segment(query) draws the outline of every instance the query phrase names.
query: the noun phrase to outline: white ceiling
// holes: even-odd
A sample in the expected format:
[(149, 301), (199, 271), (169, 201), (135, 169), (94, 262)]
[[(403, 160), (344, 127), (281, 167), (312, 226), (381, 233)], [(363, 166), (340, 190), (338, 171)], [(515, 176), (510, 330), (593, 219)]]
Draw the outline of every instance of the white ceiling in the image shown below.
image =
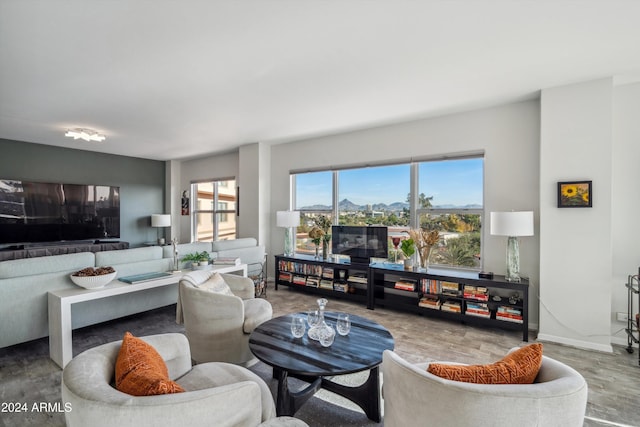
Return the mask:
[[(232, 150), (241, 145), (256, 142), (277, 143), (460, 111), (538, 96), (539, 89), (610, 76), (635, 81), (640, 71), (640, 1), (538, 0), (521, 1), (287, 0), (170, 1), (166, 0), (0, 0), (0, 138), (161, 160), (176, 159)], [(88, 127), (106, 134), (106, 142), (90, 143), (63, 137), (66, 128)]]

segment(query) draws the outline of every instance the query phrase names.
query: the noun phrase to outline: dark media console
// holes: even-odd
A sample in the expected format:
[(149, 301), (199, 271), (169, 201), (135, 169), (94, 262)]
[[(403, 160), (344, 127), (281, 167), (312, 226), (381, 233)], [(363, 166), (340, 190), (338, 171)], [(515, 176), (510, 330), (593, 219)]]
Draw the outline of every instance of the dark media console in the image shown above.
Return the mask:
[(362, 264), (345, 261), (323, 260), (307, 255), (297, 254), (292, 256), (279, 255), (275, 257), (275, 290), (280, 285), (291, 289), (332, 298), (346, 299), (364, 304), (370, 309), (382, 307), (484, 327), (492, 327), (522, 332), (522, 341), (528, 341), (528, 281), (508, 282), (504, 276), (492, 275), (481, 279), (478, 273), (430, 268), (426, 271), (406, 271), (401, 264), (383, 263)]

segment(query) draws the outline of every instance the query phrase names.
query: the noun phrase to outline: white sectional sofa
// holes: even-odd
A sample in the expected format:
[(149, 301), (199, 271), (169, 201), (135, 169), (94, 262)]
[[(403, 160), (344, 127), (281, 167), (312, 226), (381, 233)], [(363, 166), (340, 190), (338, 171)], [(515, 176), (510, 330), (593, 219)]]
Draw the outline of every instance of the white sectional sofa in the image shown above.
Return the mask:
[[(111, 266), (115, 268), (119, 277), (143, 273), (172, 270), (173, 264), (172, 246), (156, 247), (158, 246), (96, 252), (89, 252), (0, 261), (0, 348), (48, 336), (48, 291), (66, 289), (78, 289), (69, 276), (74, 272), (87, 267)], [(177, 303), (178, 284), (155, 289), (73, 305), (73, 329)], [(211, 241), (178, 245), (179, 257), (191, 252), (207, 250), (214, 257), (240, 257), (243, 263), (250, 263), (250, 274), (254, 262), (262, 261), (264, 257), (264, 246), (258, 246), (255, 239), (247, 238), (230, 241), (215, 242), (213, 251)]]
[[(162, 247), (146, 247), (94, 253), (88, 252), (12, 260), (0, 262), (0, 314), (2, 318), (0, 325), (0, 348), (48, 336), (48, 292), (53, 290), (78, 288), (69, 277), (73, 272), (91, 266), (113, 266), (120, 277), (128, 275), (156, 271), (168, 271), (171, 266), (171, 260), (163, 257)], [(74, 306), (72, 328), (77, 328), (176, 303), (177, 299), (177, 285), (134, 294), (93, 301)]]

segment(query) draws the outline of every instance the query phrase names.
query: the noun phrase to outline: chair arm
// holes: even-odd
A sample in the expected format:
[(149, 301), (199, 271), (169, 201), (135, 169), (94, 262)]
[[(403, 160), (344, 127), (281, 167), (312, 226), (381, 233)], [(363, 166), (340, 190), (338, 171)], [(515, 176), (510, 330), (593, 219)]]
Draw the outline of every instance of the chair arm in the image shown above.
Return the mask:
[(212, 426), (258, 425), (261, 421), (261, 405), (257, 403), (261, 398), (259, 386), (255, 382), (245, 381), (218, 387), (181, 393), (154, 396), (134, 397), (120, 392), (107, 385), (113, 391), (104, 390), (106, 393), (101, 400), (88, 400), (74, 394), (63, 380), (62, 389), (62, 400), (71, 404), (72, 410), (65, 414), (68, 427), (83, 426), (107, 427), (115, 425), (137, 427), (143, 425), (187, 425), (191, 427)]
[(241, 276), (232, 274), (221, 274), (225, 281), (229, 286), (234, 294), (242, 299), (247, 299), (254, 298), (255, 291), (254, 288), (254, 284), (252, 280), (246, 277)]

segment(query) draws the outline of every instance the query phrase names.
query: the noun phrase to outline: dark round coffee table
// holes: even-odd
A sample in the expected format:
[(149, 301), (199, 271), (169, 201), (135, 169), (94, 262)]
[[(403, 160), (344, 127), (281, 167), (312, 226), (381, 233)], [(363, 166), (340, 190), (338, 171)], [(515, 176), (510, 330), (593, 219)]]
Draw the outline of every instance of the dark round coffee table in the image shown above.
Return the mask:
[[(394, 349), (394, 340), (387, 329), (375, 322), (359, 316), (351, 315), (351, 332), (346, 336), (336, 335), (334, 343), (329, 347), (322, 347), (319, 342), (309, 339), (307, 333), (301, 338), (293, 338), (290, 327), (293, 315), (307, 316), (300, 312), (271, 319), (257, 327), (250, 335), (249, 346), (254, 355), (263, 362), (273, 367), (275, 377), (278, 381), (276, 408), (278, 416), (292, 415), (321, 388), (334, 392), (352, 401), (362, 408), (369, 419), (380, 423), (380, 396), (379, 367), (384, 349)], [(355, 387), (345, 386), (331, 381), (325, 377), (361, 372), (369, 370), (369, 376), (365, 383)], [(291, 392), (288, 387), (288, 376), (298, 378), (311, 384), (299, 392)], [(324, 317), (334, 328), (338, 312), (327, 312)]]

